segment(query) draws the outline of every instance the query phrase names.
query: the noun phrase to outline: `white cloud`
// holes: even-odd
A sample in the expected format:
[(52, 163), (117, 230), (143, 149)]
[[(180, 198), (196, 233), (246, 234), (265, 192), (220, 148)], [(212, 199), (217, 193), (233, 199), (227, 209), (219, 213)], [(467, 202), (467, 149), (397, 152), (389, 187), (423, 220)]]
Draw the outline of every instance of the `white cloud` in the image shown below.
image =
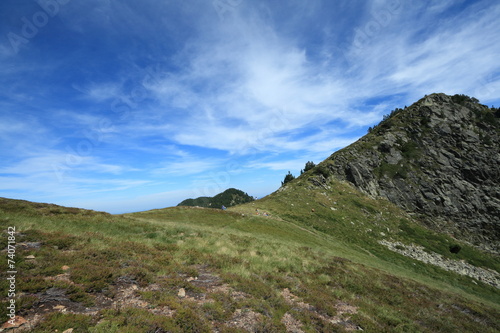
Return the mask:
[(266, 169), (278, 171), (283, 170), (299, 170), (304, 167), (305, 163), (305, 158), (296, 158), (298, 159), (280, 161), (264, 162), (255, 162), (248, 165), (248, 167), (253, 168), (262, 169)]
[(444, 0), (440, 1), (431, 2), (429, 7), (427, 7), (427, 11), (432, 13), (435, 14), (439, 14), (444, 12), (451, 7), (459, 4), (464, 2), (464, 0)]

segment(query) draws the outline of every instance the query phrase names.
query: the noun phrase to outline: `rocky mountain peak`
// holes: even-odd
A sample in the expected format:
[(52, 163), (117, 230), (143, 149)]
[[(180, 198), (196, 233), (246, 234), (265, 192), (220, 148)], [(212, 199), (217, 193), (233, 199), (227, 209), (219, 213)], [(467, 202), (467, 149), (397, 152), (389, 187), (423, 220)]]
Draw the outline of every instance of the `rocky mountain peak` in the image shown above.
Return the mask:
[(446, 232), (491, 252), (500, 252), (500, 125), (499, 110), (480, 104), (477, 99), (462, 95), (432, 94), (421, 99), (409, 107), (395, 110), (365, 136), (353, 144), (335, 153), (317, 167), (318, 172), (309, 180), (318, 185), (328, 177), (333, 177), (350, 182), (360, 190), (372, 196), (385, 198), (408, 211), (422, 217), (427, 225), (437, 230)]

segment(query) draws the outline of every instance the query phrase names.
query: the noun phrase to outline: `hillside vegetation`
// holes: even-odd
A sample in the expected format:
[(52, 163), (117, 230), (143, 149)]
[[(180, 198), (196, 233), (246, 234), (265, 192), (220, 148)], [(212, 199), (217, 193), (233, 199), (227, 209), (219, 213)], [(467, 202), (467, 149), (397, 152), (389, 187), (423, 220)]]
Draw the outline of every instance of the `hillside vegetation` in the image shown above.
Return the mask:
[[(5, 199), (0, 200), (1, 224), (4, 231), (10, 226), (16, 226), (17, 314), (28, 321), (22, 327), (31, 332), (62, 332), (70, 327), (75, 332), (329, 332), (353, 330), (399, 332), (495, 332), (499, 330), (500, 298), (498, 289), (486, 283), (413, 260), (389, 250), (377, 242), (382, 239), (398, 240), (406, 244), (423, 242), (427, 250), (438, 252), (455, 260), (465, 260), (475, 265), (499, 270), (499, 261), (464, 244), (458, 254), (451, 253), (448, 246), (453, 240), (421, 228), (389, 202), (370, 199), (347, 184), (333, 181), (322, 191), (315, 191), (304, 177), (295, 180), (267, 198), (226, 210), (187, 207), (176, 207), (116, 216), (98, 212)], [(6, 306), (1, 306), (1, 317), (6, 318)], [(7, 280), (2, 278), (2, 290), (7, 290)], [(6, 247), (7, 236), (4, 232), (2, 248)], [(2, 261), (2, 273), (8, 270)]]

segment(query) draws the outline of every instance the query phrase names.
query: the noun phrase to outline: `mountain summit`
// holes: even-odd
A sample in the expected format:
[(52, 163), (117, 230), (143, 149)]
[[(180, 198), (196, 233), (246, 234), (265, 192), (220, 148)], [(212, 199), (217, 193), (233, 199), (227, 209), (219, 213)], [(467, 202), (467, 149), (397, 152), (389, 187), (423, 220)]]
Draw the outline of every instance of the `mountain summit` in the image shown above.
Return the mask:
[(240, 190), (234, 188), (230, 188), (212, 197), (200, 197), (193, 199), (192, 198), (184, 200), (176, 206), (195, 206), (209, 208), (215, 208), (228, 207), (253, 201), (255, 199), (246, 193)]
[(317, 186), (325, 184), (328, 176), (347, 181), (370, 196), (385, 198), (404, 209), (421, 217), (428, 226), (438, 231), (445, 232), (491, 252), (499, 252), (500, 228), (500, 118), (500, 109), (490, 108), (479, 103), (477, 99), (462, 95), (433, 94), (423, 98), (409, 107), (395, 110), (365, 136), (351, 145), (333, 154), (326, 160), (316, 167), (315, 176), (309, 180)]

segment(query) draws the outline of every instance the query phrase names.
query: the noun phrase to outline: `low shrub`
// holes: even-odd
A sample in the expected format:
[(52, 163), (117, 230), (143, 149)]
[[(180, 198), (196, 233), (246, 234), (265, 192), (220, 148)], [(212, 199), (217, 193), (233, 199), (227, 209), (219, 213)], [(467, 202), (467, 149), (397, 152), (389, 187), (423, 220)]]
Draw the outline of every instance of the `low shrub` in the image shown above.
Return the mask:
[(451, 244), (449, 248), (450, 252), (456, 254), (460, 252), (461, 248), (461, 246), (457, 244)]

